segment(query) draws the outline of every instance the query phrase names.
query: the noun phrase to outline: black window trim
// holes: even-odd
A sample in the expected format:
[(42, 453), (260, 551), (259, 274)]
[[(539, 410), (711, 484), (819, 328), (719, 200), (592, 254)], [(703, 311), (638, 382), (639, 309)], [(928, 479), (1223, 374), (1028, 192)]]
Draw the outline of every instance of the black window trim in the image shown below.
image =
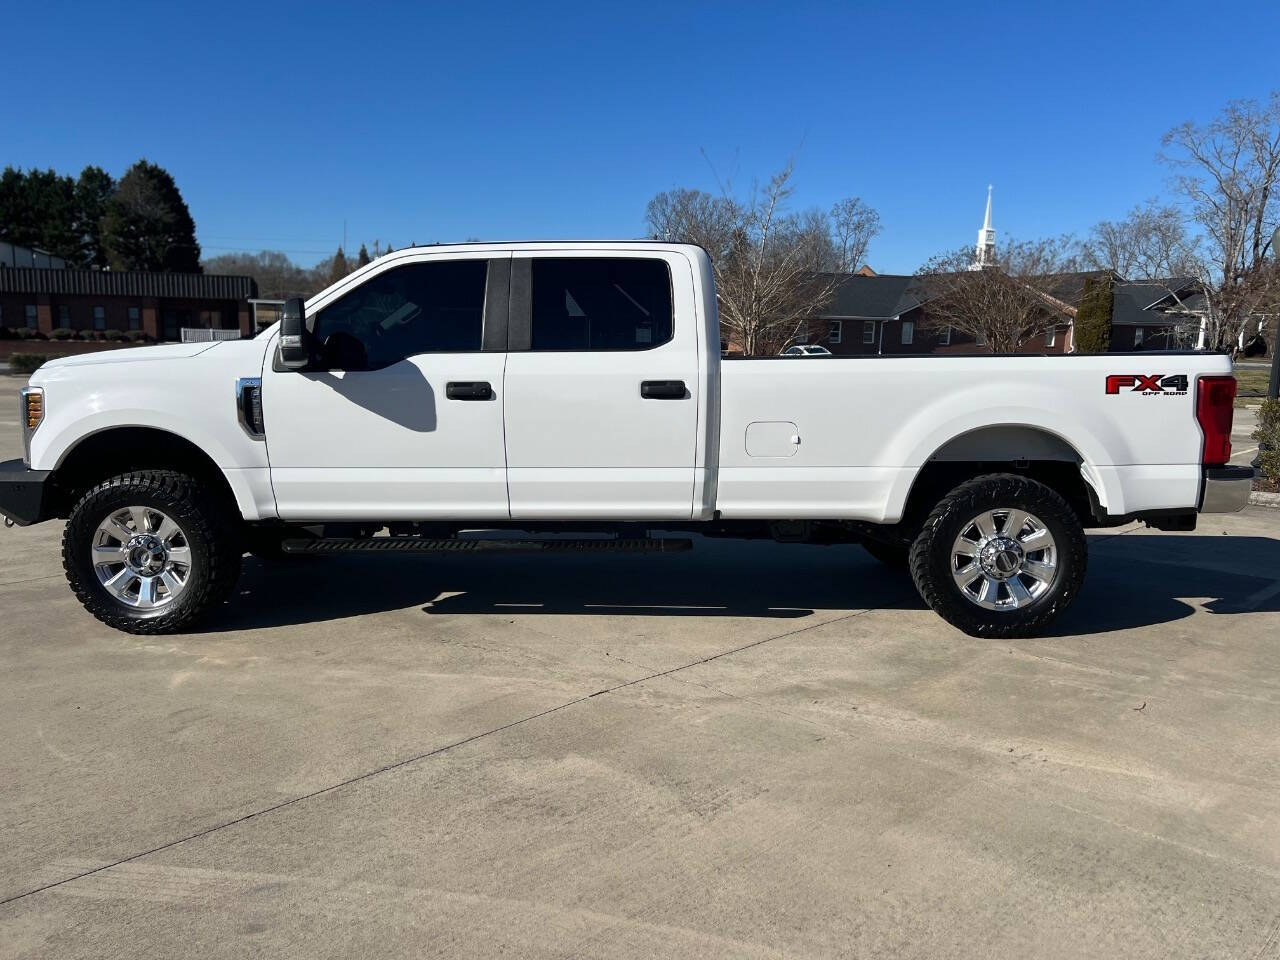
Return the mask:
[[(597, 255), (556, 250), (537, 255), (515, 254), (511, 261), (511, 298), (507, 352), (527, 352), (569, 354), (619, 353), (641, 353), (657, 349), (675, 341), (677, 326), (676, 305), (673, 274), (669, 260), (661, 256), (622, 256), (606, 252)], [(604, 261), (628, 260), (661, 263), (666, 271), (671, 307), (671, 334), (668, 339), (639, 348), (628, 350), (532, 350), (532, 264), (537, 260), (581, 260)]]
[[(505, 352), (508, 335), (508, 313), (510, 308), (511, 260), (509, 255), (499, 255), (488, 257), (435, 257), (405, 260), (364, 278), (359, 283), (346, 285), (335, 295), (326, 299), (323, 305), (307, 315), (305, 323), (309, 331), (314, 333), (316, 321), (322, 312), (357, 290), (365, 283), (399, 269), (423, 264), (480, 261), (486, 263), (486, 276), (484, 302), (482, 310), (482, 333), (480, 350), (470, 351), (423, 351), (405, 356), (399, 363), (416, 356), (459, 355), (492, 352)], [(305, 370), (312, 372), (375, 373), (389, 367), (352, 371), (309, 365)], [(289, 372), (280, 359), (278, 338), (272, 356), (272, 371), (277, 372)]]

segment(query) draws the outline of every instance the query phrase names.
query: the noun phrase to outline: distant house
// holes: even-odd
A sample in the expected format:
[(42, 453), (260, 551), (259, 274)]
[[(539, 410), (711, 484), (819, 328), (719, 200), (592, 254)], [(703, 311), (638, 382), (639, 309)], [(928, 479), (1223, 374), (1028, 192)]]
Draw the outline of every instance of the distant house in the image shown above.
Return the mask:
[[(986, 346), (958, 330), (927, 323), (927, 292), (920, 277), (905, 275), (879, 275), (865, 266), (853, 275), (825, 275), (835, 280), (835, 291), (829, 306), (809, 324), (804, 339), (827, 347), (833, 354), (848, 356), (950, 353), (967, 354), (988, 352)], [(1045, 299), (1046, 324), (1044, 331), (1022, 345), (1023, 352), (1058, 354), (1072, 352), (1075, 311), (1088, 274), (1070, 274), (1057, 279)], [(970, 270), (990, 269), (996, 265), (997, 251), (992, 206), (993, 187), (989, 185), (982, 228), (978, 231)]]
[(1202, 320), (1207, 307), (1206, 299), (1199, 282), (1191, 278), (1170, 278), (1150, 281), (1125, 281), (1118, 278), (1113, 290), (1113, 304), (1111, 324), (1111, 351), (1185, 349), (1197, 347)]
[[(877, 275), (865, 269), (856, 274), (832, 275), (836, 286), (831, 301), (821, 315), (809, 323), (807, 333), (800, 341), (821, 344), (836, 355), (847, 356), (932, 354), (937, 353), (984, 353), (987, 348), (959, 330), (933, 327), (927, 320), (927, 292), (920, 277), (912, 275)], [(1053, 287), (1055, 296), (1046, 299), (1046, 313), (1057, 320), (1046, 324), (1045, 330), (1022, 346), (1025, 353), (1071, 353), (1075, 304), (1083, 287), (1083, 275), (1063, 277), (1061, 297), (1058, 286)]]

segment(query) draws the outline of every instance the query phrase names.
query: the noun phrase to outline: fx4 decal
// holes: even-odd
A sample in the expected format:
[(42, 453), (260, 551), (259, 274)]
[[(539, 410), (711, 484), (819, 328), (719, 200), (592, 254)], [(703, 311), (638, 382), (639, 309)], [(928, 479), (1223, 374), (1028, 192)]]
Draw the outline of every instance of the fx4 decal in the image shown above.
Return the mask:
[(1188, 389), (1188, 379), (1186, 375), (1151, 375), (1130, 374), (1126, 375), (1109, 375), (1106, 379), (1106, 394), (1115, 395), (1124, 390), (1128, 392), (1139, 392), (1145, 395), (1184, 395)]

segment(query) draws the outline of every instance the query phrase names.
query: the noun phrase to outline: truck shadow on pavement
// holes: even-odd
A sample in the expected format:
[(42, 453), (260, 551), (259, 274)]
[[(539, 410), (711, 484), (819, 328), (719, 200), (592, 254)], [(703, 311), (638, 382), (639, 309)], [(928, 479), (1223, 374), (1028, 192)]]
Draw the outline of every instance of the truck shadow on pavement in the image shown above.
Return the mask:
[[(697, 539), (691, 553), (656, 557), (586, 554), (535, 558), (486, 555), (412, 559), (371, 555), (292, 561), (269, 565), (247, 558), (238, 596), (210, 627), (222, 631), (323, 622), (415, 607), (430, 615), (531, 615), (802, 618), (819, 611), (870, 609), (924, 610), (906, 572), (883, 567), (857, 545), (818, 546)], [(1280, 539), (1130, 534), (1093, 537), (1086, 585), (1076, 603), (1050, 630), (1056, 636), (1095, 634), (1172, 622), (1193, 614), (1197, 602), (1216, 615), (1280, 610)]]

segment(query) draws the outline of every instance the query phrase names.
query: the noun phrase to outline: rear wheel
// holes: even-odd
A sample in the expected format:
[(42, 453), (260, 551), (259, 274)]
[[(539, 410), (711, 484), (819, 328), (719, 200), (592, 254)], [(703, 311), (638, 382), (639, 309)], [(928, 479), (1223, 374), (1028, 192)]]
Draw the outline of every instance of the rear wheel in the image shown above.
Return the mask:
[(1054, 490), (1038, 481), (1012, 474), (997, 474), (973, 479), (952, 490), (932, 511), (910, 550), (910, 572), (923, 599), (944, 619), (973, 636), (1005, 638), (1036, 636), (1069, 606), (1081, 588), (1087, 563), (1087, 544), (1080, 521), (1066, 501)]
[(130, 633), (160, 634), (184, 630), (222, 603), (234, 588), (240, 569), (239, 519), (226, 502), (189, 475), (159, 470), (124, 474), (102, 482), (84, 494), (72, 510), (63, 536), (63, 564), (69, 584), (87, 610), (105, 624)]

